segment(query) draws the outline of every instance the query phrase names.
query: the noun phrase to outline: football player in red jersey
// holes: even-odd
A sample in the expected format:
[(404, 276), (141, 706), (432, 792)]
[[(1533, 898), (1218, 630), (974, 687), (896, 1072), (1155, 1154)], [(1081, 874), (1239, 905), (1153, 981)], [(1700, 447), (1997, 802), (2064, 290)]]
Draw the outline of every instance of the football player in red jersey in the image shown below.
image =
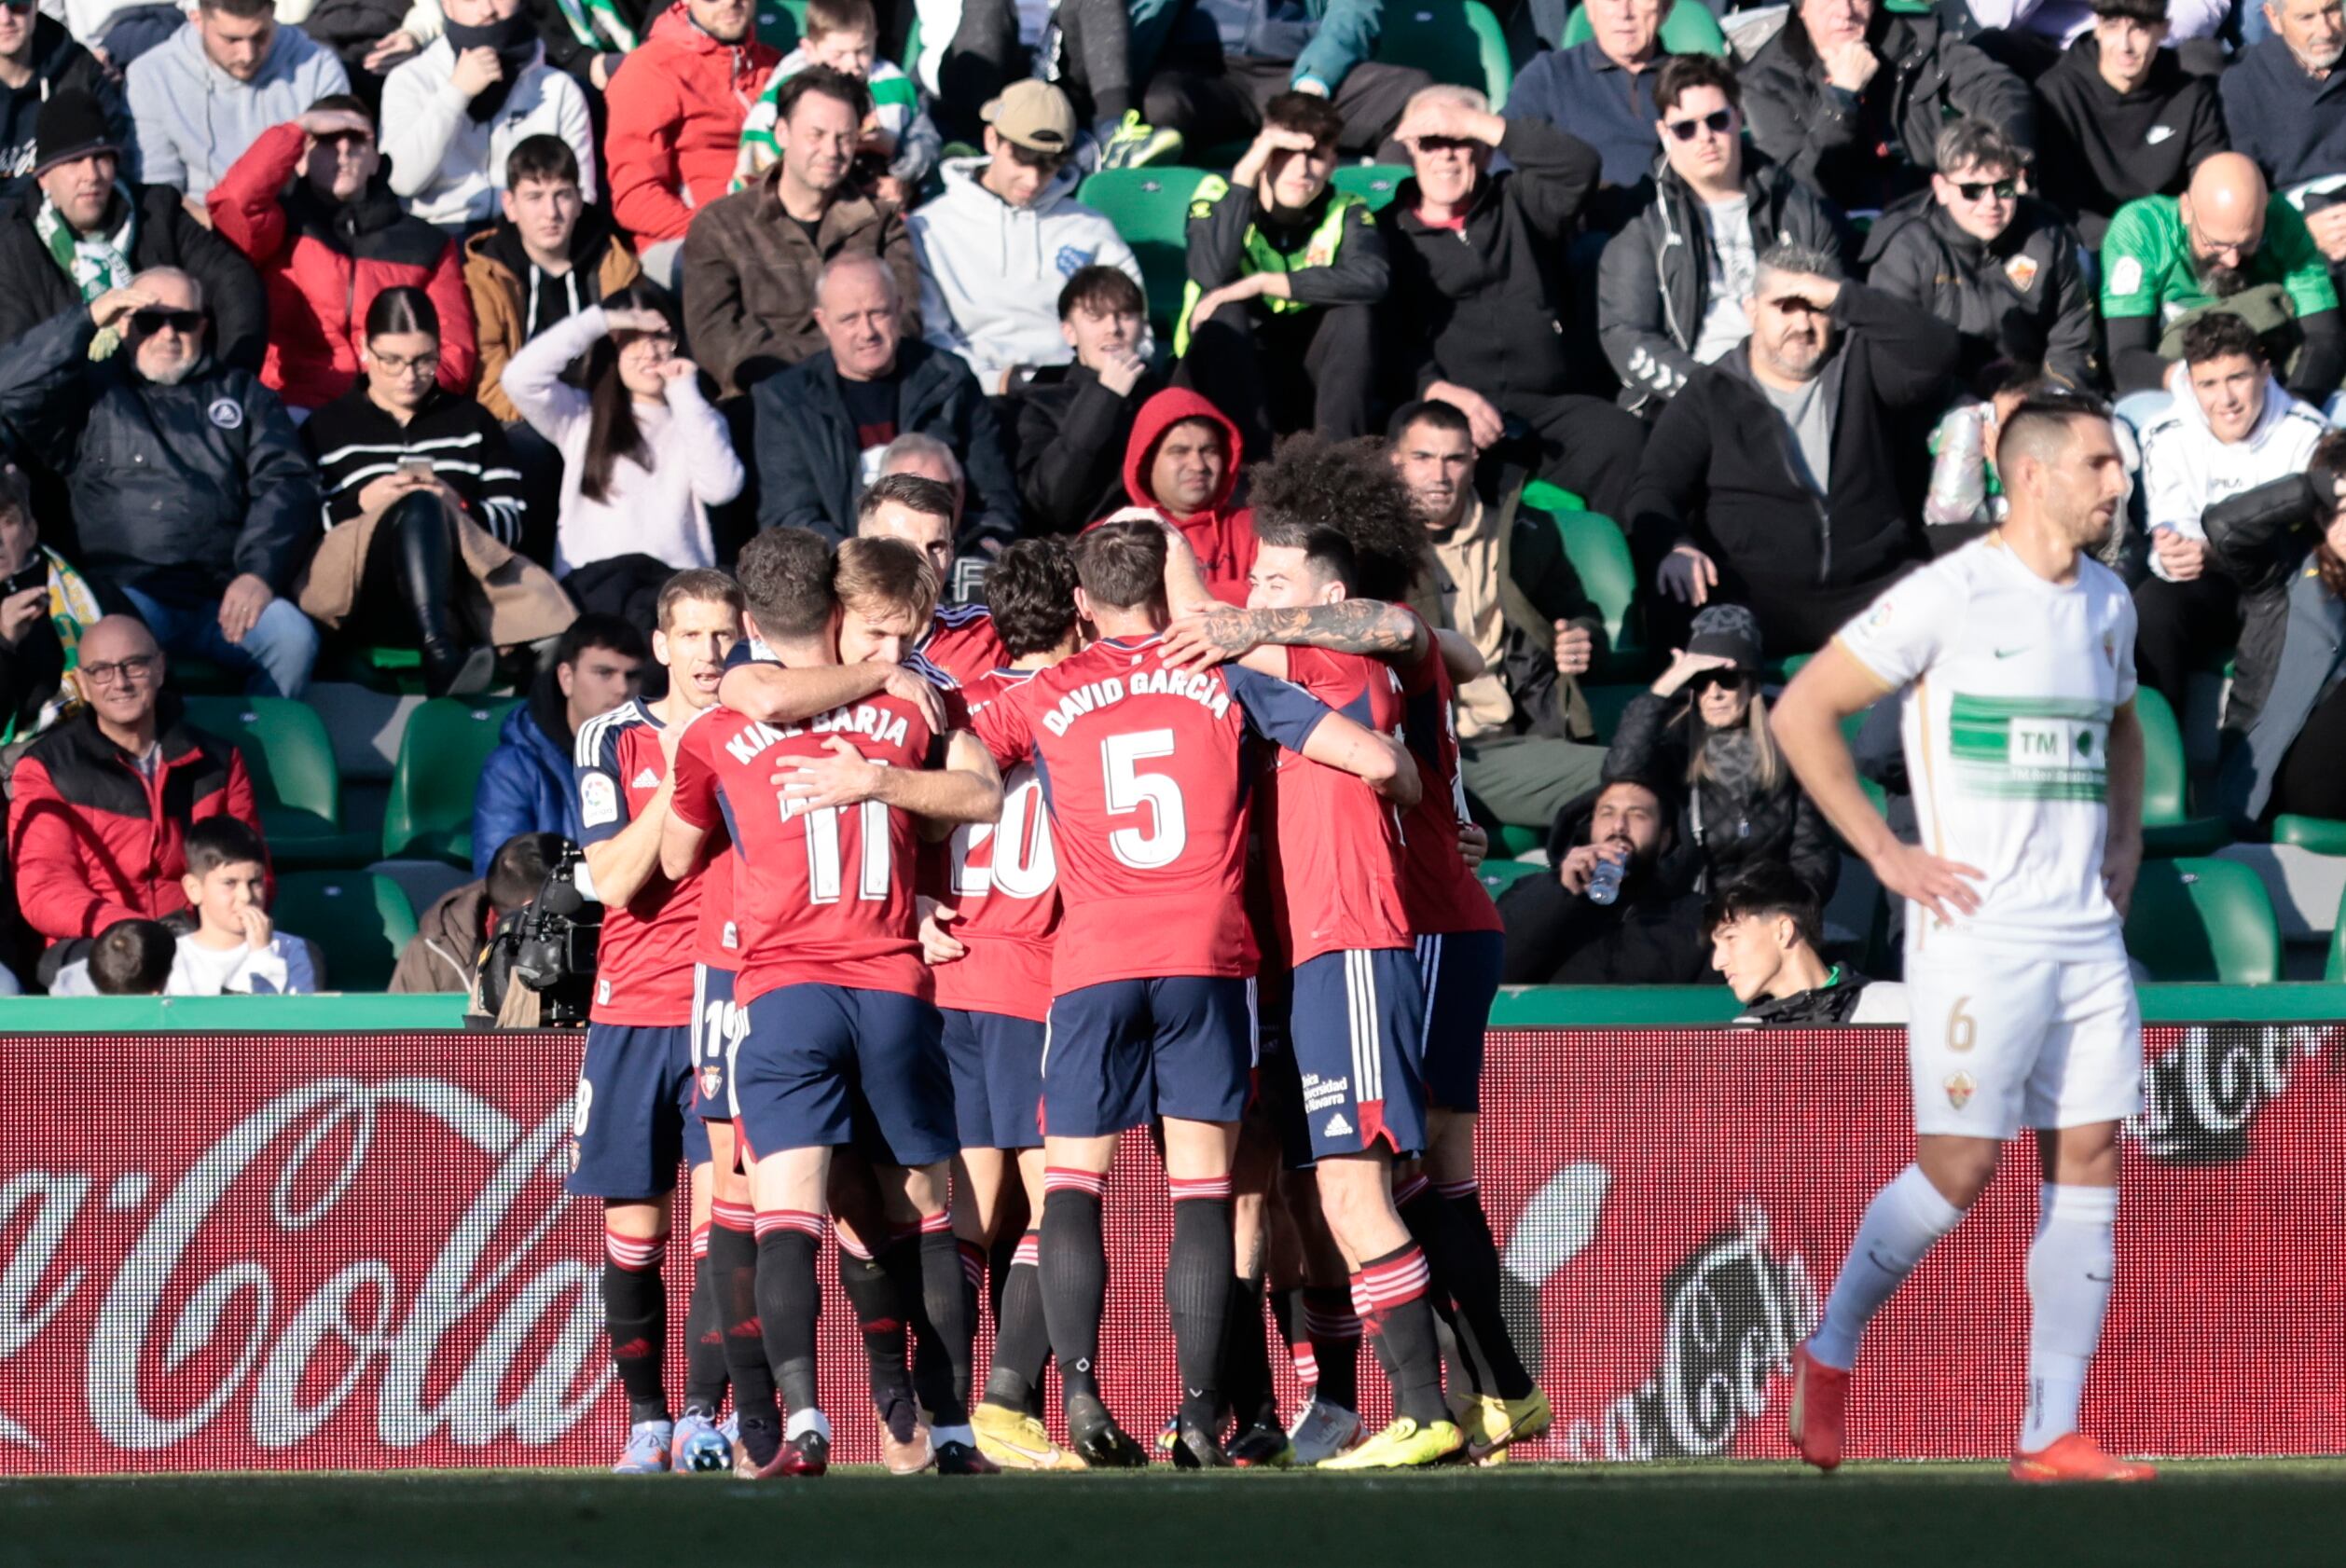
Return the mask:
[[(724, 1469), (731, 1447), (715, 1427), (726, 1383), (722, 1341), (702, 1339), (713, 1308), (703, 1259), (711, 1204), (711, 1149), (695, 1105), (693, 948), (700, 912), (700, 878), (669, 879), (659, 873), (659, 846), (671, 796), (674, 749), (689, 722), (713, 704), (724, 660), (741, 634), (741, 592), (724, 573), (699, 569), (670, 577), (659, 595), (653, 653), (670, 672), (669, 691), (656, 702), (636, 697), (580, 726), (573, 753), (586, 869), (603, 910), (596, 984), (574, 1109), (575, 1162), (569, 1190), (604, 1200), (607, 1259), (601, 1288), (614, 1363), (630, 1403), (630, 1435), (617, 1469), (623, 1473)], [(666, 1302), (659, 1268), (669, 1228), (669, 1203), (680, 1157), (691, 1165), (695, 1285), (684, 1417), (672, 1425), (661, 1376), (667, 1342)]]
[(1173, 1457), (1185, 1467), (1228, 1465), (1218, 1437), (1220, 1365), (1234, 1268), (1230, 1170), (1252, 1063), (1250, 977), (1258, 961), (1243, 900), (1252, 736), (1359, 777), (1402, 804), (1416, 800), (1420, 776), (1405, 750), (1288, 685), (1240, 668), (1177, 672), (1164, 659), (1166, 530), (1156, 523), (1119, 522), (1097, 527), (1075, 541), (1079, 611), (1099, 635), (1087, 649), (997, 698), (973, 722), (1000, 767), (1037, 762), (1049, 779), (1048, 805), (1064, 904), (1044, 1064), (1045, 1194), (1041, 1262), (1047, 1324), (1062, 1378), (1071, 1445), (1088, 1465), (1145, 1464), (1145, 1453), (1117, 1424), (1099, 1396), (1097, 1362), (1106, 1278), (1100, 1204), (1119, 1135), (1160, 1118), (1176, 1222), (1165, 1287), (1183, 1389)]
[[(874, 482), (858, 503), (858, 536), (897, 539), (921, 551), (945, 583), (951, 583), (959, 500), (953, 486), (912, 473), (888, 472)], [(1011, 662), (987, 605), (977, 604), (938, 604), (931, 629), (916, 642), (916, 651), (963, 686)]]
[[(661, 848), (663, 869), (679, 874), (697, 862), (707, 832), (722, 818), (736, 859), (735, 906), (744, 941), (736, 995), (747, 1021), (729, 1082), (755, 1208), (757, 1317), (788, 1417), (770, 1457), (745, 1408), (742, 1446), (760, 1474), (822, 1474), (831, 1438), (815, 1382), (816, 1251), (823, 1225), (832, 1149), (858, 1141), (874, 1153), (890, 1216), (913, 1226), (926, 1311), (965, 1388), (970, 1351), (961, 1268), (949, 1226), (947, 1162), (955, 1151), (950, 1085), (928, 971), (920, 962), (913, 885), (917, 824), (996, 819), (1001, 784), (983, 749), (965, 734), (938, 733), (912, 703), (880, 695), (781, 728), (727, 712), (694, 727), (679, 749), (676, 788)], [(761, 648), (788, 664), (821, 667), (839, 657), (893, 662), (930, 618), (935, 576), (915, 552), (890, 540), (851, 540), (836, 553), (806, 530), (771, 530), (755, 539), (741, 562), (752, 630)], [(935, 1415), (935, 1464), (945, 1473), (990, 1472), (949, 1385)]]
[[(1434, 1286), (1452, 1301), (1474, 1352), (1468, 1369), (1488, 1379), (1464, 1403), (1469, 1452), (1478, 1459), (1546, 1430), (1551, 1410), (1512, 1344), (1500, 1306), (1500, 1265), (1473, 1171), (1473, 1139), (1484, 1033), (1499, 977), (1497, 912), (1470, 868), (1482, 858), (1484, 837), (1468, 819), (1451, 713), (1452, 682), (1481, 674), (1481, 658), (1465, 640), (1446, 631), (1428, 638), (1421, 618), (1337, 596), (1333, 603), (1304, 610), (1232, 612), (1212, 607), (1176, 625), (1167, 640), (1187, 662), (1242, 656), (1262, 642), (1286, 642), (1374, 653), (1390, 663), (1400, 678), (1407, 711), (1403, 732), (1424, 775), (1424, 795), (1403, 819), (1402, 891), (1426, 996), (1424, 1065), (1428, 1093), (1427, 1147), (1422, 1169), (1401, 1175), (1394, 1201), (1433, 1266)], [(1422, 528), (1387, 464), (1360, 449), (1304, 444), (1288, 448), (1260, 475), (1256, 505), (1339, 531), (1351, 542), (1363, 589), (1400, 599), (1422, 591)], [(1300, 1453), (1313, 1411), (1296, 1424)], [(1379, 610), (1405, 615), (1399, 625), (1379, 620)]]
[[(961, 1139), (957, 1204), (983, 1259), (990, 1250), (999, 1265), (1008, 1222), (1022, 1206), (1027, 1220), (1000, 1280), (992, 1368), (973, 1421), (983, 1451), (1008, 1468), (1054, 1468), (1069, 1463), (1040, 1420), (1041, 1380), (1050, 1351), (1038, 1272), (1043, 1169), (1040, 1111), (1042, 1056), (1051, 999), (1052, 954), (1061, 916), (1056, 866), (1041, 777), (1030, 762), (1007, 771), (1000, 825), (966, 825), (953, 832), (940, 897), (924, 901), (923, 946), (935, 973)], [(1081, 645), (1073, 565), (1063, 541), (1048, 538), (1019, 541), (1003, 549), (986, 581), (988, 605), (1011, 662), (965, 683), (961, 694), (973, 714), (1077, 653)], [(1023, 1194), (1009, 1188), (1013, 1160)]]

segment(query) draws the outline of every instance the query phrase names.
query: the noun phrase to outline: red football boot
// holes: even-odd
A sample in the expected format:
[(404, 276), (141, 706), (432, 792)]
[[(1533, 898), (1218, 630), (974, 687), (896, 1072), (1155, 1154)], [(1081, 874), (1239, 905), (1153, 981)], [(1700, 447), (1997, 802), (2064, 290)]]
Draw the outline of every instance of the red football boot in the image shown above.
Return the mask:
[(1844, 1411), (1852, 1373), (1831, 1368), (1815, 1360), (1802, 1344), (1793, 1355), (1793, 1386), (1787, 1415), (1787, 1432), (1793, 1445), (1806, 1462), (1828, 1473), (1842, 1461)]
[(2033, 1483), (2090, 1482), (2101, 1481), (2130, 1482), (2154, 1479), (2158, 1473), (2155, 1465), (2108, 1455), (2093, 1438), (2074, 1431), (2060, 1437), (2038, 1452), (2016, 1452), (2008, 1471), (2015, 1481)]

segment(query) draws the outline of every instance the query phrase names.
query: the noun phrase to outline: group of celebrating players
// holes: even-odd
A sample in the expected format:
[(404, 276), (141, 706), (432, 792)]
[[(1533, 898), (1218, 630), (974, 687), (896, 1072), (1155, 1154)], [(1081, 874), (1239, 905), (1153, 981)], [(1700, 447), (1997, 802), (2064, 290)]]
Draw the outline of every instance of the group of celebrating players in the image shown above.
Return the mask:
[[(1482, 672), (1473, 647), (1401, 608), (1428, 557), (1424, 530), (1381, 458), (1302, 438), (1257, 473), (1249, 607), (1218, 605), (1184, 537), (1151, 512), (1006, 547), (989, 568), (984, 609), (937, 605), (956, 506), (945, 486), (900, 475), (872, 486), (852, 541), (767, 530), (723, 573), (683, 571), (662, 592), (655, 647), (670, 686), (583, 727), (576, 760), (587, 870), (608, 913), (573, 1122), (573, 1192), (605, 1201), (607, 1327), (632, 1421), (620, 1469), (821, 1475), (832, 1437), (817, 1389), (818, 1246), (827, 1224), (866, 1351), (884, 1459), (895, 1472), (1127, 1467), (1150, 1462), (1100, 1394), (1107, 1177), (1123, 1135), (1152, 1131), (1173, 1204), (1165, 1293), (1180, 1382), (1158, 1441), (1177, 1465), (1385, 1468), (1495, 1458), (1552, 1420), (1510, 1339), (1472, 1152), (1484, 1037), (1502, 954), (1448, 718), (1454, 685)], [(2006, 1138), (2038, 1128), (2045, 1186), (2030, 1263), (2029, 1397), (2011, 1472), (2026, 1481), (2146, 1479), (2078, 1431), (2079, 1398), (2111, 1293), (2119, 1123), (2141, 1105), (2141, 1025), (2118, 924), (2142, 851), (2132, 602), (2089, 552), (2111, 529), (2127, 478), (2105, 409), (2049, 394), (2014, 411), (1999, 449), (2011, 513), (1995, 532), (1904, 578), (1800, 673), (1774, 714), (1786, 758), (1845, 841), (1910, 907), (1908, 978), (1918, 1156), (1867, 1208), (1814, 1336), (1790, 1357), (1792, 1444), (1820, 1468), (1840, 1464), (1851, 1371), (1867, 1323), (1983, 1191)], [(1899, 693), (1924, 843), (1899, 842), (1858, 786), (1842, 727), (1863, 708)], [(691, 1166), (695, 1277), (683, 1416), (672, 1421), (662, 1381), (668, 1204), (680, 1161)], [(1310, 1398), (1287, 1427), (1273, 1397), (1263, 1320), (1266, 1237), (1299, 1286), (1270, 1300)], [(1364, 1336), (1391, 1383), (1391, 1424), (1364, 1433), (1356, 1378)], [(1039, 1409), (1044, 1368), (1057, 1360), (1068, 1442), (1054, 1442)], [(994, 1313), (993, 1364), (972, 1403), (980, 1298)], [(1458, 1350), (1446, 1394), (1438, 1315)]]
[[(1159, 1442), (1181, 1467), (1295, 1464), (1374, 1468), (1488, 1457), (1548, 1427), (1550, 1409), (1506, 1339), (1497, 1250), (1476, 1191), (1471, 1147), (1483, 1036), (1500, 966), (1499, 920), (1473, 872), (1483, 835), (1467, 822), (1448, 709), (1455, 681), (1482, 670), (1471, 646), (1399, 607), (1426, 551), (1404, 493), (1342, 516), (1258, 505), (1250, 609), (1220, 606), (1183, 537), (1151, 513), (1007, 547), (990, 567), (984, 608), (937, 605), (949, 491), (896, 475), (863, 497), (858, 537), (835, 546), (806, 530), (767, 530), (723, 573), (682, 571), (661, 594), (655, 650), (670, 685), (585, 725), (575, 753), (587, 870), (607, 915), (574, 1115), (572, 1191), (605, 1202), (607, 1327), (632, 1422), (620, 1469), (821, 1475), (832, 1437), (816, 1388), (817, 1250), (828, 1225), (867, 1352), (884, 1454), (894, 1471), (1131, 1466), (1150, 1460), (1103, 1403), (1097, 1369), (1107, 1273), (1102, 1206), (1120, 1137), (1148, 1128), (1158, 1139), (1175, 1220), (1164, 1286), (1181, 1385)], [(696, 1272), (683, 1415), (672, 1421), (663, 1384), (667, 1201), (680, 1160), (691, 1167)], [(1271, 1393), (1262, 1287), (1266, 1198), (1309, 1286), (1276, 1301), (1316, 1396), (1288, 1430)], [(1293, 496), (1354, 494), (1382, 465), (1358, 452), (1309, 444), (1282, 454)], [(1392, 1382), (1394, 1421), (1363, 1435), (1354, 1369), (1365, 1336)], [(1057, 1359), (1069, 1441), (1055, 1443), (1040, 1417), (1043, 1369)], [(973, 1331), (987, 1294), (996, 1322), (993, 1364), (973, 1404)], [(1438, 1301), (1474, 1385), (1444, 1397)]]

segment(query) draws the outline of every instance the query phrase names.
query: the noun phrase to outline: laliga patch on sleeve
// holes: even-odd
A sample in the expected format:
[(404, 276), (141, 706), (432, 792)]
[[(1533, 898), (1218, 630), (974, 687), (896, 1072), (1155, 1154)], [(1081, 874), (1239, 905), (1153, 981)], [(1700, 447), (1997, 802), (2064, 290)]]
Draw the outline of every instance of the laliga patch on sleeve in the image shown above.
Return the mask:
[(581, 782), (582, 823), (587, 827), (600, 826), (617, 820), (618, 805), (615, 783), (606, 775), (595, 772)]
[(2110, 278), (2110, 293), (2115, 296), (2132, 295), (2140, 291), (2144, 282), (2144, 268), (2139, 258), (2130, 256), (2120, 258), (2114, 264)]

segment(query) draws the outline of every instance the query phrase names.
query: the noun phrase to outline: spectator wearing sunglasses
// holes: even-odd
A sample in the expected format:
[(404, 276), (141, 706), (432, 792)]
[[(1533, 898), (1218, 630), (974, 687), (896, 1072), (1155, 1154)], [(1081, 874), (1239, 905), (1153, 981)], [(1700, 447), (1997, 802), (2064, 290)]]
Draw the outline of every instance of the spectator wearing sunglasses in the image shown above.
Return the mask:
[[(315, 476), (282, 402), (249, 372), (219, 364), (205, 349), (207, 317), (200, 284), (187, 273), (158, 268), (37, 327), (0, 359), (0, 442), (17, 461), (44, 469), (70, 496), (80, 565), (117, 603), (126, 600), (166, 650), (206, 658), (244, 675), (249, 692), (297, 698), (305, 686), (319, 645), (316, 626), (285, 597), (314, 544), (319, 498)], [(107, 330), (120, 337), (123, 347), (103, 361), (90, 358), (93, 343)]]
[(1075, 351), (1060, 330), (1056, 301), (1066, 280), (1085, 266), (1112, 266), (1139, 284), (1143, 280), (1135, 254), (1105, 216), (1073, 199), (1078, 178), (1070, 160), (1080, 131), (1071, 103), (1056, 85), (1032, 79), (1015, 83), (984, 107), (986, 158), (953, 159), (945, 164), (945, 193), (912, 215), (909, 229), (922, 281), (921, 314), (928, 343), (962, 358), (989, 396), (1016, 393), (1034, 370), (1068, 364)]
[(16, 763), (10, 780), (8, 858), (17, 901), (28, 924), (48, 942), (37, 970), (45, 987), (65, 964), (88, 956), (93, 939), (118, 920), (160, 918), (186, 911), (186, 834), (193, 822), (225, 814), (259, 832), (256, 795), (237, 748), (186, 722), (177, 699), (166, 694), (164, 653), (146, 626), (130, 615), (110, 615), (93, 624), (81, 638), (79, 672), (88, 706), (43, 736)]
[(1871, 227), (1863, 256), (1870, 286), (1922, 307), (1956, 327), (1964, 338), (1960, 371), (1967, 381), (1994, 363), (2036, 366), (2074, 387), (2100, 386), (2094, 291), (2087, 276), (2081, 238), (2053, 207), (2022, 190), (2024, 162), (2005, 133), (1984, 121), (1966, 119), (1951, 124), (1939, 137), (1931, 188), (1897, 205)]
[(1830, 828), (1799, 785), (1773, 742), (1761, 684), (1761, 648), (1758, 618), (1741, 605), (1714, 604), (1694, 616), (1687, 643), (1661, 676), (1624, 708), (1605, 760), (1605, 778), (1664, 777), (1684, 782), (1684, 808), (1678, 838), (1699, 858), (1703, 886), (1718, 887), (1759, 862), (1787, 865), (1817, 901), (1828, 899), (1838, 876), (1838, 852)]
[(1597, 309), (1600, 340), (1623, 386), (1622, 403), (1652, 417), (1701, 365), (1715, 363), (1744, 341), (1751, 329), (1746, 309), (1758, 257), (1781, 238), (1828, 254), (1840, 255), (1843, 241), (1838, 216), (1829, 206), (1743, 138), (1740, 89), (1731, 66), (1708, 55), (1673, 57), (1660, 69), (1654, 90), (1663, 162), (1653, 199), (1607, 248), (1600, 270)]
[(701, 210), (685, 235), (678, 272), (689, 342), (697, 362), (717, 380), (722, 397), (731, 399), (822, 351), (826, 341), (815, 320), (816, 292), (827, 265), (843, 254), (864, 253), (882, 258), (896, 278), (902, 336), (919, 337), (919, 273), (904, 217), (895, 203), (863, 197), (853, 186), (853, 164), (870, 99), (863, 81), (818, 64), (791, 77), (777, 93), (773, 135), (780, 157), (758, 182)]
[(10, 343), (76, 305), (124, 285), (135, 272), (162, 266), (180, 268), (198, 278), (214, 317), (215, 355), (223, 364), (258, 372), (267, 344), (266, 304), (258, 278), (246, 259), (186, 212), (176, 190), (124, 179), (126, 142), (100, 96), (66, 88), (40, 107), (27, 185), (11, 199), (0, 202), (0, 345)]

